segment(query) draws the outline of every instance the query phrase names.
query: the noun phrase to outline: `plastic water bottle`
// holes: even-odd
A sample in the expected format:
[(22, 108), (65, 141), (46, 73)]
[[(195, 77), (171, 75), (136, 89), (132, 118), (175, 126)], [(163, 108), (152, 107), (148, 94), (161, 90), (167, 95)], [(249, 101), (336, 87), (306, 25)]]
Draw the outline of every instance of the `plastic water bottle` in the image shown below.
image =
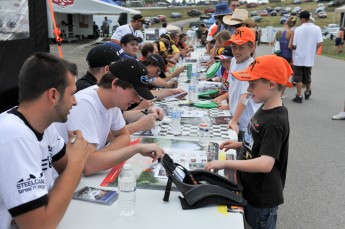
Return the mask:
[(198, 80), (197, 73), (192, 73), (191, 80), (190, 78), (190, 83), (188, 87), (188, 92), (189, 100), (192, 104), (193, 103), (197, 101), (197, 86)]
[(181, 134), (181, 111), (177, 105), (174, 105), (171, 115), (171, 132), (175, 135), (177, 135)]
[(136, 193), (136, 179), (134, 174), (131, 169), (131, 165), (129, 164), (125, 164), (119, 176), (118, 182), (119, 198), (118, 202), (119, 212), (120, 216), (130, 217), (134, 215), (135, 211)]
[(205, 145), (206, 148), (208, 146), (208, 142), (210, 135), (210, 122), (205, 118), (203, 118), (199, 124), (198, 127), (199, 132), (199, 136), (202, 140), (202, 141)]

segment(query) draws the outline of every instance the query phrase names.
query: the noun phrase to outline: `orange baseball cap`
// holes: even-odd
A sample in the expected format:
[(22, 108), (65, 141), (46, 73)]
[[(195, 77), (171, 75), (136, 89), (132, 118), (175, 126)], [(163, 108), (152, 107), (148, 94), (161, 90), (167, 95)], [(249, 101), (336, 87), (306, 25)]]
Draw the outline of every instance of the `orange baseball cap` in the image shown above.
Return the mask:
[(232, 75), (237, 79), (243, 81), (249, 81), (256, 80), (262, 78), (275, 82), (278, 84), (289, 87), (293, 87), (289, 79), (293, 72), (290, 65), (284, 58), (273, 55), (267, 55), (265, 56), (261, 56), (256, 58), (246, 70), (237, 72), (232, 72)]
[(231, 36), (230, 43), (234, 43), (240, 45), (241, 45), (245, 43), (250, 42), (255, 43), (255, 34), (253, 29), (245, 27), (241, 27), (237, 29), (236, 29), (233, 35)]

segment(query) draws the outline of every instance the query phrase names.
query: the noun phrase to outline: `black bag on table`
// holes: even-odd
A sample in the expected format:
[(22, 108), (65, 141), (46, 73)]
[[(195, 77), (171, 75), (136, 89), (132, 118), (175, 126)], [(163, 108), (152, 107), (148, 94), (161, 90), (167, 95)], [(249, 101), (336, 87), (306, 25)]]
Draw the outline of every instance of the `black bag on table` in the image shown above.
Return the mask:
[(199, 170), (189, 171), (181, 165), (174, 163), (168, 154), (165, 154), (161, 161), (161, 163), (165, 169), (168, 177), (168, 180), (163, 200), (167, 202), (169, 199), (172, 182), (173, 182), (185, 198), (179, 197), (183, 209), (196, 209), (211, 204), (231, 205), (238, 206), (245, 206), (247, 202), (240, 194), (234, 193), (240, 191), (243, 189), (241, 185), (236, 184), (223, 177), (205, 170)]

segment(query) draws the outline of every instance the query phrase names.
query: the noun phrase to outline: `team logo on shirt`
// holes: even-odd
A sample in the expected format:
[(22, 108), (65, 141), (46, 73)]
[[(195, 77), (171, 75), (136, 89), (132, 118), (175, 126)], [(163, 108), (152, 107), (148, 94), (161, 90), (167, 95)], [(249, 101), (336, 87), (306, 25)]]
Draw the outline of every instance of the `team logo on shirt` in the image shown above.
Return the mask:
[(43, 174), (43, 172), (41, 172), (41, 173), (37, 175), (31, 174), (26, 178), (24, 178), (20, 179), (17, 183), (17, 189), (20, 194), (23, 193), (31, 191), (37, 189), (45, 189), (45, 182)]

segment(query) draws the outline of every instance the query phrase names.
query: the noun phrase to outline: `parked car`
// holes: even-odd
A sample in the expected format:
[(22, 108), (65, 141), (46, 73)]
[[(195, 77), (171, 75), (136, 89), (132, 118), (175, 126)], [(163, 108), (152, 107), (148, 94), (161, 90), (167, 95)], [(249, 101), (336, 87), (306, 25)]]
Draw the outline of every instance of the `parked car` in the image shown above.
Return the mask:
[(280, 24), (285, 24), (285, 23), (288, 19), (290, 16), (290, 14), (287, 14), (283, 15), (283, 16), (280, 20)]
[(282, 9), (282, 7), (275, 7), (274, 10), (277, 10), (275, 11), (280, 12)]
[(291, 12), (292, 8), (290, 7), (285, 7), (284, 10), (288, 12)]
[(195, 22), (191, 22), (189, 23), (189, 27), (192, 27), (190, 28), (194, 27), (198, 28), (200, 24), (205, 23), (201, 21), (193, 21)]
[(293, 4), (302, 4), (302, 1), (300, 0), (293, 0), (292, 3)]
[(325, 11), (322, 11), (320, 12), (316, 15), (320, 18), (327, 18), (327, 15)]
[(250, 3), (245, 6), (248, 8), (254, 8), (258, 6), (258, 4), (256, 3)]
[(345, 1), (339, 0), (333, 0), (335, 1), (330, 1), (328, 4), (328, 6), (333, 7), (342, 5), (344, 2)]
[(276, 10), (272, 10), (270, 13), (270, 16), (277, 16), (277, 14)]
[(290, 13), (284, 9), (282, 9), (279, 14), (281, 16), (285, 16), (283, 15)]
[(200, 18), (200, 20), (203, 20), (211, 18), (213, 16), (210, 14), (204, 14), (206, 15), (201, 15)]
[(255, 16), (251, 18), (254, 22), (260, 22), (263, 18), (260, 16)]
[(172, 12), (170, 15), (171, 18), (181, 18), (182, 16), (182, 14), (177, 12)]
[(337, 35), (338, 32), (340, 28), (338, 24), (328, 24), (328, 25), (324, 27), (324, 28), (326, 32), (326, 33), (331, 34), (335, 35), (333, 36)]
[(266, 7), (266, 9), (269, 13), (274, 10), (272, 7)]
[(320, 7), (316, 8), (314, 12), (317, 14), (320, 12), (324, 12), (325, 11), (324, 7)]
[(214, 13), (215, 12), (215, 8), (208, 8), (204, 10), (205, 15), (206, 14), (210, 13)]
[(251, 11), (250, 14), (250, 16), (257, 16), (258, 15), (257, 11)]
[(268, 11), (266, 10), (264, 10), (260, 12), (260, 16), (268, 16)]
[(300, 13), (301, 9), (301, 7), (297, 6), (299, 7), (295, 7), (291, 12), (291, 15), (298, 15)]
[(200, 16), (201, 14), (201, 12), (200, 11), (196, 9), (193, 9), (189, 11), (188, 10), (187, 15), (192, 17), (195, 16)]
[(164, 15), (158, 15), (157, 17), (159, 18), (161, 22), (167, 21), (166, 20), (166, 16)]

